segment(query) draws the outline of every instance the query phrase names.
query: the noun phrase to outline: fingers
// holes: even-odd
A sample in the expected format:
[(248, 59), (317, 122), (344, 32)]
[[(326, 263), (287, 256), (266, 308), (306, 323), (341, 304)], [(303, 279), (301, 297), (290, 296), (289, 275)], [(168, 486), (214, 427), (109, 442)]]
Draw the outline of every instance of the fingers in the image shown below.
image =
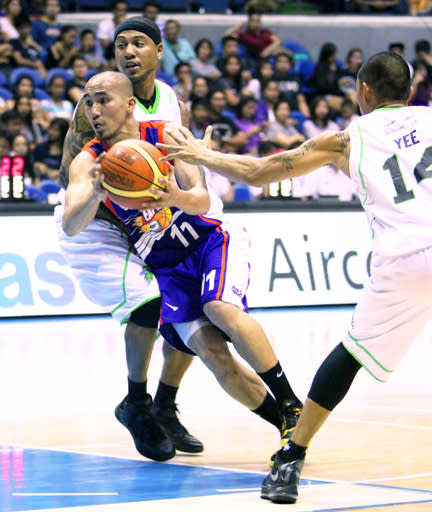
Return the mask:
[(213, 128), (211, 125), (206, 128), (203, 140), (204, 144), (206, 148), (210, 148), (211, 146), (211, 138), (213, 130)]

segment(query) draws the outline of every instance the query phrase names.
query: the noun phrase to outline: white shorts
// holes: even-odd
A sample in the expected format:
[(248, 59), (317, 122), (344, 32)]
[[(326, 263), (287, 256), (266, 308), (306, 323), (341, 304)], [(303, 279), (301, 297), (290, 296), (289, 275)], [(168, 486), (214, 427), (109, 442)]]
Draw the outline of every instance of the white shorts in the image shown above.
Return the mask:
[(63, 204), (55, 208), (55, 216), (58, 239), (61, 251), (85, 295), (93, 302), (112, 315), (118, 322), (123, 323), (127, 322), (131, 313), (142, 305), (160, 296), (158, 284), (153, 274), (138, 256), (131, 249), (126, 235), (116, 226), (104, 220), (94, 219), (84, 231), (72, 237), (65, 234), (62, 228)]
[(387, 381), (397, 365), (432, 316), (432, 247), (400, 257), (391, 257), (374, 254), (371, 263), (371, 277), (363, 295), (354, 311), (351, 328), (348, 332), (343, 343), (345, 347), (365, 368), (375, 378), (383, 382)]

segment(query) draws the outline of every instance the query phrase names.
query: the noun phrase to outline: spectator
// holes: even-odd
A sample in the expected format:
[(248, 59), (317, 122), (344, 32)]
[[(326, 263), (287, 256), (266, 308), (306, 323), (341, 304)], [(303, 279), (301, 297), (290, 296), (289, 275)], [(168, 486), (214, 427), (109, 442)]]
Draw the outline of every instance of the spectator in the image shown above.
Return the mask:
[(189, 100), (189, 96), (191, 91), (192, 83), (192, 78), (191, 65), (186, 62), (180, 62), (175, 66), (174, 75), (175, 82), (173, 88), (176, 93), (178, 99), (185, 103)]
[(299, 132), (295, 126), (297, 123), (291, 117), (291, 111), (289, 102), (285, 99), (282, 99), (277, 102), (274, 108), (275, 117), (275, 121), (268, 124), (265, 134), (266, 139), (275, 144), (277, 147), (285, 149), (292, 149), (304, 141), (305, 137)]
[(86, 60), (80, 55), (76, 55), (71, 61), (71, 66), (73, 75), (72, 79), (67, 82), (66, 87), (66, 94), (67, 98), (71, 101), (73, 105), (77, 104), (82, 94), (85, 84), (87, 80), (88, 68)]
[(330, 120), (329, 113), (329, 106), (326, 97), (318, 96), (314, 98), (311, 104), (311, 112), (310, 119), (306, 120), (303, 125), (303, 130), (306, 137), (308, 139), (313, 137), (324, 131), (333, 130), (340, 130), (336, 123)]
[(233, 36), (227, 36), (222, 38), (221, 43), (221, 49), (220, 56), (216, 58), (215, 64), (218, 69), (222, 72), (223, 65), (226, 59), (231, 56), (236, 56), (240, 57), (242, 65), (243, 70), (256, 70), (256, 61), (250, 57), (246, 55), (247, 51), (243, 46), (239, 45), (238, 39)]
[(204, 135), (205, 129), (207, 128), (209, 119), (209, 114), (208, 101), (203, 99), (196, 99), (191, 102), (190, 109), (190, 125), (189, 127), (191, 131), (196, 138), (202, 139)]
[(48, 113), (49, 121), (55, 118), (59, 118), (66, 119), (69, 123), (72, 119), (73, 109), (73, 105), (69, 100), (65, 99), (66, 89), (66, 83), (65, 78), (61, 75), (52, 75), (47, 87), (50, 98), (48, 99), (42, 99), (40, 102), (40, 108)]
[(45, 1), (43, 0), (26, 0), (26, 5), (25, 10), (27, 15), (28, 15), (32, 22), (42, 17), (44, 13)]
[(64, 119), (57, 118), (52, 120), (48, 129), (48, 141), (38, 144), (34, 150), (34, 160), (35, 166), (39, 179), (50, 179), (57, 180), (62, 156), (63, 142), (70, 124)]
[(34, 169), (33, 162), (33, 157), (29, 141), (27, 137), (23, 134), (18, 134), (13, 137), (12, 141), (11, 154), (14, 156), (20, 156), (24, 159), (24, 163), (23, 174), (25, 184), (31, 184), (38, 185), (38, 180)]
[(12, 55), (12, 62), (17, 66), (28, 67), (38, 71), (39, 75), (44, 79), (46, 75), (46, 70), (41, 59), (41, 52), (42, 48), (31, 38), (31, 21), (27, 16), (21, 15), (16, 20), (16, 25), (19, 35), (18, 39), (11, 39), (10, 42), (13, 50)]
[(432, 2), (429, 0), (410, 0), (408, 1), (409, 5), (409, 14), (412, 16), (422, 15), (430, 13), (432, 10)]
[(15, 100), (14, 110), (21, 115), (23, 122), (21, 133), (26, 136), (32, 150), (38, 144), (42, 142), (44, 138), (44, 134), (42, 126), (36, 119), (41, 118), (40, 111), (33, 113), (32, 107), (31, 98), (27, 96), (19, 96)]
[(7, 110), (3, 112), (0, 119), (1, 121), (1, 128), (7, 135), (11, 140), (16, 135), (21, 134), (24, 127), (24, 121), (22, 116), (17, 111), (13, 110)]
[(363, 63), (364, 59), (363, 52), (360, 48), (354, 47), (349, 50), (346, 57), (345, 65), (343, 69), (344, 76), (349, 76), (356, 80), (358, 71)]
[(57, 17), (61, 10), (60, 4), (59, 0), (44, 0), (44, 12), (40, 19), (35, 19), (32, 24), (32, 37), (40, 46), (46, 50), (57, 40), (61, 33), (62, 25), (58, 22)]
[(261, 15), (257, 12), (250, 11), (247, 21), (228, 29), (224, 32), (224, 36), (235, 36), (242, 45), (246, 47), (252, 57), (257, 61), (260, 59), (268, 57), (272, 55), (280, 48), (281, 42), (279, 38), (268, 29), (262, 27)]
[(189, 97), (189, 102), (192, 102), (198, 99), (202, 99), (207, 100), (208, 96), (210, 90), (208, 81), (206, 77), (197, 76), (192, 79), (192, 84), (191, 91)]
[(75, 44), (78, 32), (75, 26), (71, 25), (64, 25), (61, 29), (60, 34), (55, 42), (49, 47), (47, 56), (45, 62), (46, 69), (49, 69), (59, 67), (66, 69), (71, 67), (73, 58), (78, 54), (79, 48)]
[(342, 68), (337, 65), (337, 48), (334, 43), (328, 42), (322, 45), (318, 61), (313, 74), (309, 82), (309, 86), (313, 87), (317, 96), (325, 96), (328, 102), (330, 107), (339, 111), (344, 94), (339, 87), (339, 81), (343, 74)]
[(16, 19), (22, 12), (22, 5), (20, 0), (6, 0), (5, 7), (5, 16), (0, 18), (0, 31), (4, 40), (8, 41), (11, 39), (15, 39), (19, 37), (18, 31), (15, 25)]
[(196, 43), (194, 50), (196, 54), (196, 58), (193, 58), (190, 62), (193, 75), (204, 76), (210, 79), (218, 79), (221, 75), (221, 71), (217, 68), (213, 62), (214, 54), (214, 48), (213, 44), (209, 39), (203, 38)]
[(266, 82), (274, 77), (274, 70), (271, 61), (267, 59), (262, 59), (259, 64), (255, 75), (257, 75), (244, 85), (252, 96), (260, 102), (262, 95), (262, 87)]
[(102, 20), (98, 25), (97, 34), (97, 38), (100, 42), (104, 50), (113, 41), (114, 37), (114, 33), (117, 26), (126, 19), (128, 12), (128, 2), (124, 0), (115, 0), (111, 5), (111, 10), (112, 14), (111, 18)]
[(428, 79), (432, 84), (432, 63), (431, 46), (429, 40), (417, 40), (415, 44), (415, 59), (412, 63), (413, 69), (419, 61), (424, 64), (427, 70), (428, 74)]
[(164, 36), (163, 28), (164, 29), (163, 23), (158, 21), (157, 19), (159, 15), (160, 9), (160, 4), (156, 2), (150, 1), (146, 1), (143, 6), (142, 16), (156, 23), (160, 30), (162, 37)]
[(388, 50), (393, 52), (399, 55), (403, 58), (404, 58), (410, 70), (410, 76), (413, 77), (413, 68), (412, 64), (407, 61), (405, 57), (405, 47), (404, 43), (400, 42), (393, 42), (389, 44), (388, 49)]
[(13, 68), (12, 61), (12, 55), (13, 49), (9, 41), (5, 40), (2, 33), (0, 31), (0, 71), (4, 73), (8, 78)]
[(209, 124), (213, 124), (213, 132), (214, 136), (224, 142), (226, 141), (232, 145), (234, 150), (242, 146), (247, 142), (244, 136), (241, 135), (237, 126), (231, 117), (226, 114), (226, 107), (227, 105), (224, 92), (218, 89), (215, 89), (209, 93)]
[(350, 123), (358, 117), (357, 110), (357, 104), (347, 98), (342, 101), (341, 107), (341, 111), (340, 115), (336, 119), (336, 123), (340, 130), (346, 129)]
[(104, 55), (104, 51), (100, 43), (96, 38), (95, 32), (90, 29), (86, 29), (81, 31), (80, 36), (80, 40), (79, 53), (85, 60), (89, 69), (96, 71), (101, 71), (105, 68), (106, 62)]
[(256, 117), (261, 123), (268, 122), (273, 122), (276, 120), (274, 112), (274, 108), (279, 99), (280, 95), (279, 91), (278, 84), (275, 80), (271, 79), (264, 84), (262, 91), (262, 99), (257, 106)]
[(175, 66), (180, 62), (189, 62), (196, 57), (194, 50), (188, 40), (179, 37), (180, 30), (180, 26), (179, 22), (173, 19), (170, 19), (165, 22), (163, 44), (164, 48), (161, 62), (164, 71), (172, 76), (174, 75)]
[(237, 56), (232, 56), (227, 58), (222, 69), (222, 76), (217, 82), (217, 87), (224, 91), (225, 97), (229, 108), (234, 111), (239, 102), (245, 83), (242, 77), (242, 67), (240, 58)]
[(409, 104), (414, 105), (424, 105), (426, 106), (430, 104), (432, 89), (432, 84), (429, 82), (427, 69), (424, 63), (418, 60), (414, 67), (414, 74), (412, 80), (413, 94)]
[(275, 80), (278, 84), (280, 93), (280, 97), (286, 99), (290, 106), (290, 111), (300, 111), (304, 116), (309, 117), (310, 113), (309, 108), (302, 90), (301, 76), (295, 72), (294, 68), (295, 62), (293, 55), (289, 52), (284, 51), (276, 54), (274, 66), (275, 68), (273, 80)]
[(241, 132), (245, 137), (245, 143), (241, 149), (241, 153), (256, 155), (258, 151), (258, 146), (261, 139), (260, 134), (262, 130), (261, 124), (255, 120), (255, 116), (257, 104), (257, 100), (251, 96), (242, 96), (237, 106), (237, 115), (234, 122)]
[(33, 80), (30, 76), (26, 75), (21, 75), (17, 81), (13, 89), (13, 98), (6, 100), (6, 109), (13, 109), (15, 105), (16, 98), (23, 96), (31, 98), (32, 110), (36, 112), (40, 107), (39, 99), (38, 101), (35, 97), (35, 86)]
[(354, 0), (358, 8), (360, 13), (367, 14), (378, 14), (407, 13), (407, 10), (401, 6), (401, 0)]
[(0, 132), (0, 158), (5, 156), (9, 156), (11, 152), (11, 141), (8, 133), (3, 129), (1, 129)]

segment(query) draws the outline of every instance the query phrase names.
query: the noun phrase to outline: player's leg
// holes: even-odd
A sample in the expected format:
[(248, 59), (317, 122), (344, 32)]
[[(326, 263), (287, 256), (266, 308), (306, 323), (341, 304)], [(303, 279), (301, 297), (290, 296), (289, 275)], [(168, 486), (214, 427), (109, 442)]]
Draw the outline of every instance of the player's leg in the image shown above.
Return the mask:
[(359, 369), (363, 366), (373, 377), (382, 382), (387, 381), (392, 372), (431, 317), (432, 295), (432, 247), (418, 252), (397, 258), (388, 258), (374, 254), (371, 264), (371, 280), (355, 309), (351, 327), (342, 343), (336, 347), (321, 365), (315, 376), (304, 408), (291, 439), (286, 446), (277, 453), (271, 473), (263, 482), (262, 497), (278, 502), (295, 502), (300, 474), (305, 459), (306, 449), (331, 412), (345, 397)]
[(153, 408), (153, 412), (158, 420), (174, 443), (177, 450), (190, 453), (197, 453), (202, 452), (204, 448), (202, 442), (192, 435), (188, 431), (180, 422), (177, 413), (176, 395), (181, 381), (185, 373), (190, 366), (194, 357), (190, 355), (175, 349), (166, 342), (164, 342), (162, 347), (164, 359), (163, 366), (159, 383), (154, 399)]
[(175, 329), (185, 345), (198, 355), (204, 364), (213, 374), (220, 385), (228, 394), (253, 412), (280, 429), (281, 423), (279, 409), (275, 400), (267, 391), (263, 383), (255, 373), (241, 364), (233, 357), (221, 332), (202, 317), (194, 321), (181, 324), (175, 324)]
[(153, 346), (159, 315), (160, 305), (159, 292), (155, 277), (144, 268), (141, 261), (130, 250), (128, 239), (118, 228), (103, 220), (95, 220), (81, 233), (71, 238), (64, 234), (61, 223), (62, 216), (61, 207), (56, 208), (56, 219), (59, 244), (63, 254), (87, 297), (109, 313), (121, 323), (127, 323), (125, 331), (125, 340), (128, 371), (128, 394), (116, 409), (116, 417), (129, 429), (139, 452), (145, 456), (157, 460), (165, 460), (175, 454), (173, 443), (158, 424), (151, 411), (151, 398), (147, 391), (147, 371)]
[(290, 436), (299, 416), (302, 404), (292, 389), (285, 374), (261, 325), (251, 316), (246, 313), (247, 305), (245, 296), (249, 281), (249, 239), (244, 230), (232, 226), (229, 232), (221, 230), (208, 241), (205, 253), (203, 253), (203, 282), (201, 298), (204, 312), (211, 322), (225, 333), (232, 342), (238, 352), (258, 374), (272, 392), (280, 407), (283, 422), (282, 431), (282, 441), (285, 442)]

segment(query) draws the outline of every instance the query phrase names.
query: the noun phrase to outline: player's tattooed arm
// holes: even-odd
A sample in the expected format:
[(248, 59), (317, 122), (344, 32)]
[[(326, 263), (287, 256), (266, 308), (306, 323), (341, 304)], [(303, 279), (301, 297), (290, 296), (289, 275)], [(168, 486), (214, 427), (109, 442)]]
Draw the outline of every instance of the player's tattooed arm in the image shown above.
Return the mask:
[(84, 104), (80, 101), (76, 109), (69, 129), (66, 135), (63, 146), (63, 152), (60, 170), (60, 181), (62, 186), (66, 186), (68, 180), (67, 179), (70, 165), (73, 160), (81, 151), (84, 145), (95, 136), (93, 129), (85, 113)]

